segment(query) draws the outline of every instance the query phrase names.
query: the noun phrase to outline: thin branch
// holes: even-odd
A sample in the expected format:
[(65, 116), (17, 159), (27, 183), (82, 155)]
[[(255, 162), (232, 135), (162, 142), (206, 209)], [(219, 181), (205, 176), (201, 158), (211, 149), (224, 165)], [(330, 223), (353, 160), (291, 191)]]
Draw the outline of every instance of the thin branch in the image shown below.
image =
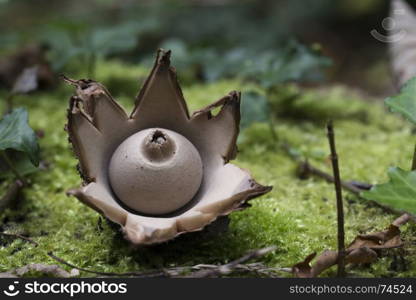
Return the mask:
[[(94, 271), (82, 268), (74, 265), (57, 256), (51, 252), (45, 253), (54, 260), (69, 267), (77, 269), (84, 272), (91, 273), (98, 275), (109, 276), (125, 276), (148, 277), (165, 277), (163, 271), (159, 271), (155, 272), (156, 271), (146, 272), (128, 272), (124, 273), (104, 272)], [(19, 234), (0, 232), (1, 235), (13, 238), (21, 239), (37, 247), (40, 244), (28, 237)]]
[[(330, 183), (334, 183), (334, 177), (326, 172), (319, 169), (308, 162), (308, 160), (304, 160), (301, 156), (292, 152), (289, 143), (283, 143), (282, 148), (291, 159), (298, 163), (298, 174), (301, 179), (307, 179), (312, 175), (323, 179)], [(341, 181), (341, 186), (346, 190), (354, 194), (360, 199), (365, 201), (379, 208), (388, 213), (399, 216), (409, 212), (398, 210), (382, 204), (373, 200), (366, 199), (361, 196), (362, 191), (371, 189), (373, 185), (366, 183), (354, 181)], [(411, 221), (416, 223), (416, 215), (410, 214)]]
[[(242, 264), (238, 264), (232, 269), (236, 272), (243, 272), (256, 273), (257, 275), (261, 275), (271, 277), (276, 277), (276, 273), (280, 273), (284, 272), (287, 273), (291, 273), (291, 269), (289, 268), (272, 267), (268, 267), (261, 263), (257, 262), (256, 263)], [(221, 266), (218, 265), (206, 264), (201, 264), (190, 267), (181, 267), (190, 270), (195, 270), (197, 271), (207, 269), (205, 270), (212, 269), (217, 269)]]
[(39, 244), (35, 241), (28, 237), (18, 234), (2, 232), (0, 232), (1, 235), (13, 238), (18, 238), (30, 243), (37, 247)]
[(344, 218), (342, 190), (337, 151), (336, 153), (335, 137), (332, 120), (327, 125), (327, 133), (331, 154), (331, 159), (334, 177), (334, 182), (336, 195), (337, 211), (338, 237), (338, 257), (337, 261), (338, 265), (338, 277), (345, 277), (345, 241)]
[[(291, 159), (298, 163), (298, 174), (301, 179), (307, 179), (311, 175), (322, 178), (328, 182), (334, 183), (334, 177), (312, 165), (300, 155), (291, 151), (290, 145), (286, 142), (281, 144), (282, 148)], [(403, 210), (398, 210), (373, 200), (368, 199), (361, 197), (361, 192), (367, 190), (371, 189), (373, 185), (366, 183), (354, 181), (341, 181), (342, 188), (352, 193), (357, 196), (357, 198), (373, 205), (379, 208), (388, 213), (399, 216), (405, 214), (405, 213), (409, 214), (409, 213)], [(416, 215), (410, 214), (410, 220), (414, 223), (416, 223)]]
[[(322, 178), (326, 180), (327, 182), (334, 183), (334, 177), (331, 175), (317, 168), (309, 163), (308, 160), (304, 160), (301, 156), (293, 153), (289, 144), (285, 143), (281, 145), (283, 149), (290, 158), (299, 163), (298, 169), (299, 177), (302, 179), (307, 179), (310, 175), (314, 175)], [(341, 181), (341, 186), (346, 190), (351, 192), (356, 195), (358, 195), (364, 190), (371, 189), (372, 185), (371, 184), (355, 181)]]
[[(58, 262), (73, 268), (75, 268), (82, 271), (92, 273), (99, 275), (107, 275), (112, 276), (110, 275), (114, 275), (117, 273), (98, 272), (92, 271), (78, 267), (69, 263), (55, 255), (51, 252), (48, 252), (47, 255)], [(0, 232), (1, 235), (13, 238), (16, 238), (21, 239), (35, 246), (39, 246), (39, 243), (28, 237), (18, 234), (2, 232)]]
[[(241, 264), (244, 262), (264, 255), (275, 249), (275, 247), (269, 247), (253, 251), (236, 260), (224, 265), (203, 265), (203, 264), (192, 266), (179, 267), (141, 272), (127, 272), (123, 273), (107, 272), (103, 272), (91, 270), (76, 266), (57, 256), (52, 252), (45, 253), (51, 258), (59, 263), (84, 272), (101, 276), (135, 277), (140, 278), (189, 277), (199, 278), (206, 277), (217, 277), (223, 275), (229, 274), (233, 271), (252, 272), (269, 275), (275, 272), (285, 272), (285, 268), (269, 268), (257, 263), (258, 264)], [(17, 234), (8, 233), (4, 232), (0, 232), (0, 235), (21, 239), (30, 243), (36, 246), (40, 246), (37, 242), (30, 238)], [(193, 271), (197, 271), (187, 276), (182, 275), (186, 272)]]
[[(317, 168), (312, 165), (307, 161), (303, 161), (305, 162), (300, 162), (299, 167), (299, 171), (300, 175), (302, 178), (306, 178), (310, 175), (313, 175), (324, 179), (328, 182), (333, 183), (335, 182), (335, 177)], [(360, 188), (357, 186), (361, 185), (365, 185), (365, 183), (359, 183), (343, 181), (341, 179), (341, 187), (347, 190), (356, 195), (358, 195), (364, 190)]]
[(411, 214), (405, 213), (392, 222), (392, 226), (393, 225), (397, 227), (401, 227), (399, 226), (403, 225), (412, 220)]
[(346, 183), (353, 186), (354, 187), (362, 191), (366, 191), (370, 190), (373, 186), (373, 184), (363, 182), (352, 180), (351, 181), (347, 181)]
[[(341, 181), (341, 186), (346, 190), (354, 194), (360, 199), (365, 201), (379, 208), (388, 213), (399, 216), (409, 212), (398, 210), (388, 206), (375, 201), (364, 198), (360, 195), (363, 190), (368, 190), (372, 185), (364, 183), (359, 183), (352, 181), (349, 182)], [(297, 159), (295, 160), (299, 161), (299, 169), (300, 177), (305, 179), (312, 175), (322, 178), (329, 182), (334, 183), (334, 177), (331, 175), (317, 168), (312, 165), (307, 161), (301, 161)], [(410, 213), (410, 218), (412, 222), (416, 223), (416, 216)], [(358, 188), (361, 186), (366, 188)]]
[(205, 270), (199, 271), (189, 275), (188, 277), (196, 278), (217, 277), (230, 274), (237, 266), (249, 260), (263, 256), (268, 253), (273, 251), (277, 248), (275, 246), (271, 246), (253, 251), (248, 253), (242, 257), (231, 262), (227, 264), (218, 266), (217, 268), (210, 270)]
[(59, 77), (61, 79), (67, 83), (72, 85), (76, 86), (80, 83), (78, 82), (80, 81), (72, 79), (63, 74), (60, 74)]
[(151, 278), (158, 277), (169, 277), (169, 274), (163, 270), (152, 271), (146, 272), (129, 272), (121, 273), (109, 272), (105, 272), (95, 271), (76, 266), (53, 254), (53, 252), (48, 252), (47, 255), (56, 261), (69, 267), (77, 269), (81, 271), (98, 275), (109, 276), (123, 276), (121, 277), (127, 276), (148, 278), (153, 277)]

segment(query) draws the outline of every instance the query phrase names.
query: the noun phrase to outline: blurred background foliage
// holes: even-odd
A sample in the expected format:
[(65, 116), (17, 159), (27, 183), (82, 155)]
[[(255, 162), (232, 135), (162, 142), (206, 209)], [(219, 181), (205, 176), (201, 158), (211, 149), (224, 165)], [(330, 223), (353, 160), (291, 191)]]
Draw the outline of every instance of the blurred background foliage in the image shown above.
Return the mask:
[[(246, 250), (274, 244), (281, 246), (271, 262), (283, 267), (299, 261), (313, 251), (334, 248), (335, 239), (329, 228), (335, 228), (332, 186), (323, 181), (294, 181), (297, 162), (288, 159), (288, 155), (307, 158), (313, 163), (328, 170), (327, 143), (323, 130), (324, 123), (330, 118), (337, 120), (337, 141), (343, 156), (343, 177), (372, 183), (384, 177), (386, 165), (405, 166), (410, 159), (411, 150), (403, 152), (412, 133), (411, 129), (395, 116), (386, 115), (380, 99), (395, 92), (389, 69), (388, 45), (373, 38), (369, 32), (374, 29), (383, 34), (382, 21), (388, 14), (390, 0), (150, 0), (143, 1), (123, 0), (0, 0), (0, 123), (0, 143), (3, 130), (12, 128), (4, 140), (11, 136), (24, 142), (30, 136), (31, 146), (25, 148), (27, 153), (21, 153), (22, 144), (3, 146), (7, 159), (0, 159), (0, 197), (18, 171), (23, 176), (39, 171), (29, 181), (22, 205), (0, 214), (2, 230), (13, 230), (38, 239), (45, 248), (24, 248), (18, 240), (16, 246), (0, 247), (0, 258), (5, 257), (0, 267), (3, 271), (34, 260), (45, 261), (44, 249), (53, 250), (58, 254), (83, 267), (111, 271), (127, 271), (137, 267), (157, 267), (161, 265), (224, 262)], [(75, 170), (75, 160), (68, 149), (67, 136), (62, 129), (66, 120), (67, 100), (73, 89), (59, 83), (58, 75), (62, 73), (73, 78), (90, 78), (102, 82), (124, 107), (131, 109), (134, 96), (148, 73), (159, 47), (173, 50), (172, 60), (191, 109), (196, 109), (208, 104), (233, 89), (242, 90), (242, 110), (239, 165), (253, 171), (260, 182), (276, 187), (267, 198), (257, 203), (247, 212), (231, 216), (236, 229), (225, 236), (227, 247), (217, 247), (224, 244), (223, 240), (181, 242), (147, 252), (137, 253), (116, 237), (114, 232), (91, 211), (87, 210), (74, 199), (66, 197), (64, 191), (79, 184), (79, 177)], [(348, 196), (346, 233), (351, 239), (358, 232), (372, 231), (390, 223), (393, 217)], [(407, 276), (394, 266), (395, 255), (390, 267), (385, 259), (372, 269), (361, 268), (361, 276)], [(414, 275), (415, 247), (408, 247), (409, 274)], [(26, 154), (40, 155), (39, 169), (32, 165)], [(26, 111), (16, 106), (27, 108), (34, 131), (29, 130)], [(414, 240), (413, 229), (405, 232), (410, 245)], [(408, 0), (409, 4), (416, 6), (415, 0)]]
[(185, 85), (197, 81), (209, 82), (228, 77), (236, 77), (256, 82), (266, 91), (286, 81), (315, 83), (326, 76), (328, 82), (342, 82), (364, 89), (374, 95), (386, 95), (392, 88), (387, 61), (386, 45), (372, 38), (369, 31), (376, 29), (382, 32), (381, 22), (388, 12), (389, 1), (381, 0), (308, 0), (300, 1), (278, 0), (166, 0), (154, 1), (113, 0), (71, 1), (49, 0), (0, 0), (0, 56), (6, 56), (29, 44), (37, 43), (46, 46), (47, 58), (56, 73), (78, 73), (81, 69), (86, 77), (95, 78), (96, 64), (104, 59), (117, 57), (128, 62), (150, 64), (157, 47), (172, 49), (174, 65), (181, 70), (181, 80)]

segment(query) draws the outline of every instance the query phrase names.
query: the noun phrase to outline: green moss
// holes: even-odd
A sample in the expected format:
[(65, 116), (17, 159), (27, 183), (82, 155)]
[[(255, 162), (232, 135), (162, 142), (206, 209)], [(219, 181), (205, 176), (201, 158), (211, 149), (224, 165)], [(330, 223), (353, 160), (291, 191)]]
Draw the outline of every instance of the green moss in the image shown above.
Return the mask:
[[(0, 214), (3, 230), (29, 235), (41, 245), (37, 247), (22, 241), (1, 238), (0, 257), (0, 272), (32, 263), (56, 263), (44, 253), (50, 251), (76, 265), (100, 271), (122, 272), (135, 270), (202, 263), (223, 263), (240, 256), (250, 249), (276, 244), (277, 250), (262, 260), (270, 266), (287, 267), (299, 261), (312, 252), (336, 248), (336, 214), (333, 186), (319, 179), (299, 180), (295, 175), (296, 165), (273, 141), (267, 124), (254, 124), (243, 132), (239, 147), (240, 153), (235, 163), (250, 170), (260, 183), (274, 186), (273, 191), (259, 199), (252, 200), (253, 208), (232, 214), (229, 232), (214, 235), (196, 233), (185, 235), (168, 243), (148, 248), (133, 249), (116, 230), (94, 211), (73, 198), (65, 196), (65, 191), (81, 183), (75, 168), (76, 162), (71, 153), (64, 129), (67, 101), (73, 89), (63, 87), (56, 91), (18, 97), (15, 103), (29, 108), (31, 126), (45, 131), (45, 137), (40, 140), (42, 158), (49, 163), (49, 168), (31, 176), (32, 186), (24, 191), (24, 199), (16, 210), (10, 209)], [(276, 130), (281, 140), (287, 141), (320, 168), (330, 172), (330, 165), (327, 159), (328, 149), (323, 123), (327, 117), (335, 118), (336, 137), (343, 179), (353, 179), (372, 183), (386, 180), (386, 168), (395, 165), (405, 168), (410, 165), (413, 143), (410, 127), (403, 121), (384, 111), (381, 101), (364, 102), (361, 97), (339, 86), (326, 90), (301, 90), (301, 96), (285, 108), (302, 114), (280, 115), (276, 123)], [(346, 193), (346, 228), (347, 242), (352, 240), (357, 233), (369, 232), (383, 229), (393, 220), (393, 216)], [(107, 83), (124, 107), (131, 108), (136, 91), (136, 78), (142, 78), (148, 71), (144, 69), (111, 62), (100, 63), (97, 72), (101, 81)], [(353, 269), (355, 276), (416, 276), (415, 225), (406, 225), (403, 230), (403, 238), (406, 242), (405, 252), (407, 263), (407, 271), (401, 271), (391, 267), (395, 253), (385, 252), (386, 256), (370, 266)], [(245, 91), (254, 88), (238, 81), (229, 80), (207, 85), (193, 85), (183, 91), (192, 111), (208, 104), (234, 89)], [(127, 79), (127, 85), (120, 84), (125, 75)], [(332, 269), (325, 275), (333, 275)]]

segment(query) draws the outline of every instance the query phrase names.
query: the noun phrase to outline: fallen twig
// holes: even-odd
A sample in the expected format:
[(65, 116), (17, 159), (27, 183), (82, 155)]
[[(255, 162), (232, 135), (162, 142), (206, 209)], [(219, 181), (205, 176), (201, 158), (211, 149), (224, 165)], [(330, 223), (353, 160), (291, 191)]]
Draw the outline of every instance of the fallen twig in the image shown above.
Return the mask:
[(362, 191), (369, 190), (373, 187), (373, 185), (368, 183), (352, 180), (353, 181), (348, 181), (347, 183), (357, 188)]
[(277, 247), (272, 246), (253, 251), (248, 253), (242, 257), (235, 260), (227, 264), (221, 265), (216, 268), (209, 270), (203, 270), (195, 272), (186, 277), (198, 278), (211, 277), (218, 277), (222, 275), (227, 275), (231, 273), (236, 267), (245, 262), (249, 260), (263, 256), (268, 253), (274, 251)]
[(87, 273), (90, 273), (103, 276), (110, 276), (131, 277), (140, 277), (138, 278), (145, 277), (149, 278), (152, 277), (170, 277), (168, 273), (164, 270), (160, 270), (145, 272), (127, 272), (123, 273), (107, 272), (103, 272), (91, 270), (76, 266), (57, 256), (52, 253), (54, 252), (47, 252), (47, 255), (56, 261), (69, 267), (74, 268)]
[[(245, 272), (255, 272), (255, 273), (268, 275), (278, 272), (287, 272), (287, 270), (283, 268), (269, 268), (260, 264), (242, 264), (245, 262), (252, 259), (260, 257), (276, 249), (274, 247), (267, 247), (250, 252), (242, 257), (224, 265), (207, 265), (201, 264), (193, 266), (184, 266), (165, 269), (153, 270), (147, 271), (118, 273), (114, 272), (103, 272), (91, 270), (76, 266), (57, 256), (52, 252), (45, 253), (51, 258), (59, 263), (80, 271), (101, 276), (148, 278), (179, 277), (191, 277), (195, 278), (212, 277), (217, 277), (230, 274), (234, 271)], [(19, 234), (0, 232), (0, 235), (21, 239), (30, 243), (36, 246), (40, 246), (37, 242), (30, 238)], [(183, 275), (187, 272), (191, 272), (193, 271), (197, 271), (188, 275)]]
[(393, 225), (397, 227), (401, 227), (400, 226), (405, 224), (411, 220), (412, 220), (412, 216), (410, 214), (406, 213), (404, 214), (393, 221), (392, 224)]
[[(398, 210), (370, 199), (363, 198), (361, 195), (362, 191), (371, 189), (372, 185), (370, 184), (354, 181), (341, 181), (342, 188), (354, 194), (360, 199), (373, 204), (374, 205), (389, 213), (397, 216), (402, 215), (409, 212)], [(330, 183), (334, 183), (334, 177), (310, 164), (307, 160), (303, 161), (292, 156), (291, 157), (299, 163), (298, 168), (298, 174), (301, 179), (307, 179), (312, 175), (323, 179)], [(412, 222), (416, 222), (416, 216), (411, 214), (410, 215), (410, 219)]]
[(0, 232), (1, 235), (13, 238), (18, 238), (28, 242), (36, 246), (40, 245), (35, 241), (29, 238), (19, 234), (9, 233), (4, 232)]
[(331, 154), (331, 161), (333, 170), (334, 178), (334, 182), (336, 195), (337, 213), (337, 221), (338, 229), (337, 227), (338, 247), (337, 259), (338, 269), (338, 277), (345, 277), (345, 243), (344, 220), (343, 201), (342, 194), (342, 190), (340, 174), (338, 162), (338, 156), (336, 151), (335, 138), (332, 120), (327, 125), (327, 133)]
[[(306, 179), (313, 175), (325, 179), (327, 182), (334, 183), (335, 179), (332, 175), (321, 170), (310, 164), (308, 160), (304, 160), (301, 156), (292, 153), (290, 145), (285, 142), (282, 146), (283, 150), (295, 161), (298, 162), (298, 176), (302, 179)], [(349, 191), (357, 195), (361, 194), (361, 191), (370, 189), (373, 185), (369, 184), (356, 181), (341, 181), (341, 185), (344, 189)]]
[[(305, 179), (312, 175), (325, 179), (327, 182), (334, 183), (335, 181), (334, 177), (331, 175), (317, 168), (312, 165), (307, 161), (303, 161), (299, 163), (299, 176), (303, 179)], [(341, 187), (348, 191), (352, 192), (353, 194), (358, 195), (364, 190), (360, 188), (359, 188), (357, 183), (355, 182), (351, 182), (341, 181)], [(364, 183), (359, 183), (362, 184)]]

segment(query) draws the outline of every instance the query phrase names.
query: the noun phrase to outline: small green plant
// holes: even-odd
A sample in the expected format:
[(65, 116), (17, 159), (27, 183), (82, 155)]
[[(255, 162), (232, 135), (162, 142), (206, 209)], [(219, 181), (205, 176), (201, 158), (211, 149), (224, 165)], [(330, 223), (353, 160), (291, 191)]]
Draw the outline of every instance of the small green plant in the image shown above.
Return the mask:
[(276, 52), (272, 52), (259, 56), (258, 61), (254, 61), (246, 62), (246, 66), (240, 75), (246, 81), (254, 82), (258, 84), (262, 92), (256, 91), (247, 94), (243, 100), (242, 105), (242, 110), (245, 117), (242, 122), (243, 127), (249, 126), (252, 122), (260, 122), (266, 120), (269, 124), (273, 139), (277, 142), (277, 134), (274, 129), (275, 117), (271, 98), (272, 94), (279, 97), (278, 89), (284, 84), (290, 82), (296, 82), (315, 81), (322, 78), (322, 69), (331, 65), (331, 60), (320, 53), (319, 49), (314, 48), (310, 48), (292, 39), (284, 48)]
[[(412, 166), (410, 171), (404, 170), (398, 167), (393, 167), (388, 170), (388, 175), (391, 180), (387, 183), (376, 185), (370, 190), (362, 193), (363, 197), (385, 204), (393, 208), (410, 212), (416, 215), (416, 147), (414, 152)], [(385, 100), (385, 104), (394, 112), (398, 112), (411, 122), (416, 125), (416, 100), (415, 96), (416, 92), (416, 78), (413, 78), (406, 83), (397, 95), (390, 97)]]
[(140, 33), (150, 30), (154, 26), (152, 22), (145, 22), (130, 21), (110, 26), (87, 26), (81, 22), (73, 24), (73, 23), (62, 22), (49, 24), (47, 29), (42, 30), (39, 37), (51, 46), (50, 57), (55, 70), (60, 70), (75, 59), (82, 61), (85, 68), (87, 77), (93, 78), (95, 74), (96, 63), (98, 59), (106, 58), (113, 55), (128, 52), (137, 46), (138, 40)]
[(25, 181), (23, 177), (25, 175), (34, 172), (39, 164), (39, 147), (36, 135), (32, 128), (28, 124), (28, 114), (26, 110), (22, 108), (17, 108), (10, 113), (4, 116), (0, 121), (0, 173), (2, 178), (11, 177), (15, 177), (24, 183)]

